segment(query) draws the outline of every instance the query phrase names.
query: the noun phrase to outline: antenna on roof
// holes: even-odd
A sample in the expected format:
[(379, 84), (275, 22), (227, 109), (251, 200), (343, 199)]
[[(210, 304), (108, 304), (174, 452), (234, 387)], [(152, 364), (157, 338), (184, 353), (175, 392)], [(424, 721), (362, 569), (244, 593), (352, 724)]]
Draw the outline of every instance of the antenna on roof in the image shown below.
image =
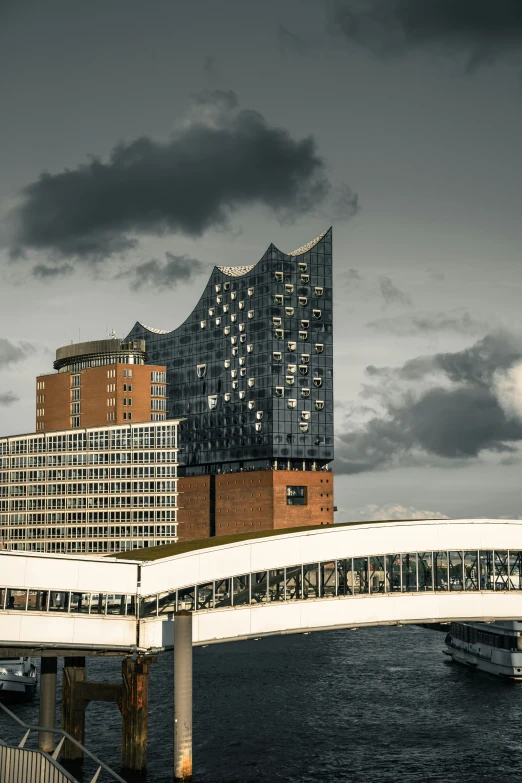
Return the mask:
[(114, 339), (117, 336), (114, 329), (113, 328), (109, 334), (108, 333), (109, 338), (110, 338)]

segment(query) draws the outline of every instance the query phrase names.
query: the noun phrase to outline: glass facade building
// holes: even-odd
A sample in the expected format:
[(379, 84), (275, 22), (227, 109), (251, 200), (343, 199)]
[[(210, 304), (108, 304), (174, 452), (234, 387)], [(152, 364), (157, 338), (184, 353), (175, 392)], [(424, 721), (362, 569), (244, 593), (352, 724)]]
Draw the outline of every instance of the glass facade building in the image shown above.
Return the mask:
[(146, 340), (148, 363), (167, 366), (167, 418), (185, 419), (180, 425), (181, 462), (186, 476), (193, 476), (256, 469), (298, 468), (307, 470), (325, 468), (333, 458), (333, 335), (332, 312), (332, 229), (289, 255), (271, 245), (257, 264), (239, 267), (215, 267), (198, 304), (182, 325), (168, 332), (136, 324), (124, 341)]
[(159, 423), (152, 422), (58, 431), (0, 438), (0, 548), (38, 552), (106, 554), (172, 542), (177, 539), (177, 490), (178, 420)]

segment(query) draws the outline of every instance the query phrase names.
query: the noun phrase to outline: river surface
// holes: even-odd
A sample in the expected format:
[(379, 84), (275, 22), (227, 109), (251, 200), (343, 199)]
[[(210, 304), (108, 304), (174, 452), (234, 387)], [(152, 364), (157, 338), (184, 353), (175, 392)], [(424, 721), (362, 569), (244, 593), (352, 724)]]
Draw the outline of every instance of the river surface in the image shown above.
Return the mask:
[[(510, 683), (448, 663), (442, 652), (444, 641), (443, 633), (412, 627), (345, 630), (194, 648), (194, 783), (396, 783), (442, 782), (469, 783), (522, 782), (522, 684)], [(165, 652), (151, 668), (147, 783), (172, 782), (173, 696), (173, 655)], [(120, 717), (115, 704), (90, 704), (87, 713), (87, 747), (115, 769), (119, 770)], [(87, 679), (121, 682), (121, 659), (87, 659)], [(11, 707), (26, 722), (37, 723), (38, 699), (32, 702)], [(4, 715), (0, 715), (0, 737), (20, 740), (21, 730), (10, 727)]]

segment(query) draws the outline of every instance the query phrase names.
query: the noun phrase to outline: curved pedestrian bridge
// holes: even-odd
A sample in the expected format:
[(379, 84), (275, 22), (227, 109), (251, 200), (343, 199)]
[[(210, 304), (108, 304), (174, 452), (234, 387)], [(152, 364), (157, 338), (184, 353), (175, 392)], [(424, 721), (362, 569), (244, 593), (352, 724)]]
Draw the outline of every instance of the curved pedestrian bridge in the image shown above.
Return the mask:
[(374, 522), (237, 535), (134, 551), (114, 558), (102, 558), (10, 552), (0, 552), (0, 646), (49, 647), (90, 651), (155, 650), (173, 646), (174, 611), (192, 611), (194, 644), (205, 644), (270, 635), (359, 626), (475, 620), (486, 621), (522, 618), (522, 520), (465, 519)]

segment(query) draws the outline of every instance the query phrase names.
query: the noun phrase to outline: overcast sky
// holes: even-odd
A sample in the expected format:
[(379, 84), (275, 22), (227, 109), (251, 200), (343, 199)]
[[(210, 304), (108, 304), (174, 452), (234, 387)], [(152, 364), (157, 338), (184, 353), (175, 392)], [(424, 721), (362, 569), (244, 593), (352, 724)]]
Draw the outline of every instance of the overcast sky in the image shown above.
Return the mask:
[(255, 264), (271, 242), (287, 253), (333, 225), (335, 290), (336, 498), (339, 520), (423, 515), (521, 517), (522, 365), (521, 271), (522, 5), (519, 0), (265, 0), (262, 4), (240, 0), (91, 0), (87, 3), (56, 0), (5, 0), (0, 6), (0, 265), (0, 434), (34, 431), (34, 377), (51, 370), (55, 349), (66, 343), (127, 334), (136, 320), (167, 330), (178, 326), (196, 302), (213, 265)]

